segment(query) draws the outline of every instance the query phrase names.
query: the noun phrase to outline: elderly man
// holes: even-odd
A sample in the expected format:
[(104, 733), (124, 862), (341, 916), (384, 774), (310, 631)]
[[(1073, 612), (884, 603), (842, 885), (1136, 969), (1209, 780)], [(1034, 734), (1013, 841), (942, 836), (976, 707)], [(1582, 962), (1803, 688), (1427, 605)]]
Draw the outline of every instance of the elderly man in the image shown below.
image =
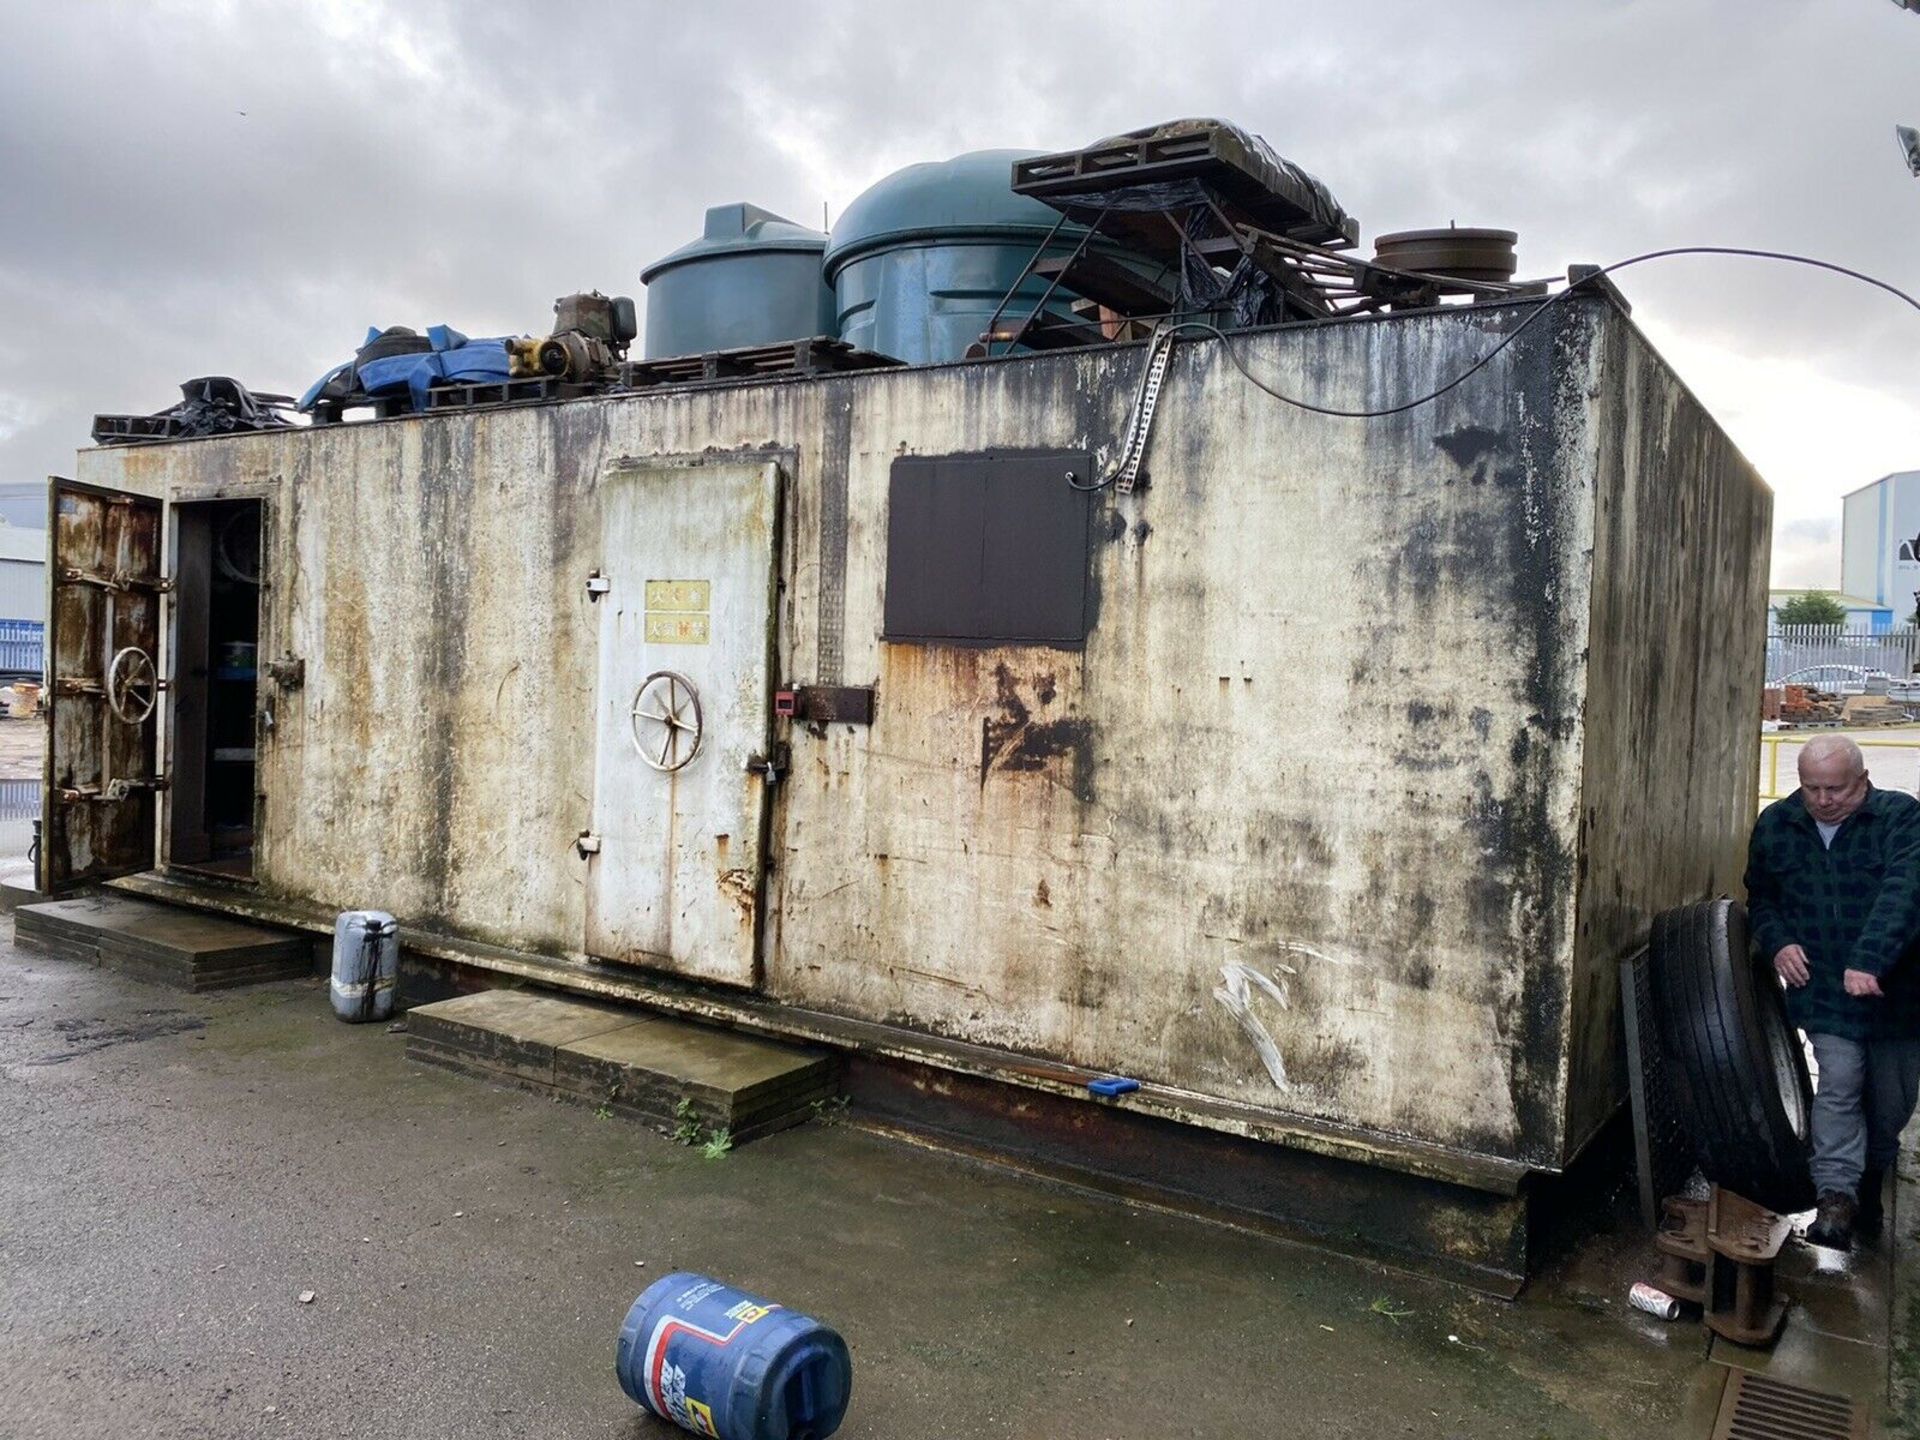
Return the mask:
[(1840, 735), (1811, 739), (1799, 753), (1799, 789), (1762, 812), (1752, 835), (1746, 881), (1752, 933), (1785, 986), (1790, 1017), (1810, 1038), (1819, 1072), (1812, 1116), (1812, 1170), (1819, 1210), (1807, 1237), (1818, 1244), (1848, 1248), (1856, 1223), (1878, 1222), (1883, 1177), (1896, 1157), (1900, 1133), (1913, 1113), (1920, 1084), (1920, 800), (1871, 786), (1860, 747)]

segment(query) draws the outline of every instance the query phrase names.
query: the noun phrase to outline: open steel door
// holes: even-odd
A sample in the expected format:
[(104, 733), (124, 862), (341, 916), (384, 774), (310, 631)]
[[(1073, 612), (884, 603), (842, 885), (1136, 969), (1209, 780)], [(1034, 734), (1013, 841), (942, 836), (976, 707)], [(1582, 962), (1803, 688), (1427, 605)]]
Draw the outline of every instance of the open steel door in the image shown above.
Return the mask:
[(778, 465), (737, 461), (613, 469), (604, 478), (604, 562), (592, 584), (601, 623), (593, 829), (580, 840), (588, 865), (586, 951), (593, 955), (737, 985), (755, 984), (769, 798), (781, 768), (772, 750), (772, 666), (782, 480)]
[(161, 502), (53, 477), (50, 481), (46, 705), (48, 729), (38, 883), (44, 894), (153, 867), (156, 856), (155, 792), (164, 785), (156, 768), (156, 722), (161, 681), (162, 595), (170, 586), (161, 573)]

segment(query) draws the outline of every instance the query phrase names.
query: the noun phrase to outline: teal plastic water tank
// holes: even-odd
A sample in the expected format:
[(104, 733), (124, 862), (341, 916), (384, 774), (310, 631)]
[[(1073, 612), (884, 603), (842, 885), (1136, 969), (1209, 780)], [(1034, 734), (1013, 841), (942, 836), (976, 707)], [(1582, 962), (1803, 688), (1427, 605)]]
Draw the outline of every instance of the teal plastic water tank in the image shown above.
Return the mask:
[[(1043, 152), (1018, 150), (985, 150), (907, 167), (877, 182), (853, 201), (835, 223), (825, 257), (825, 276), (833, 289), (839, 339), (914, 364), (963, 359), (1060, 215), (1046, 205), (1011, 192), (1013, 162)], [(1030, 274), (1002, 312), (1003, 319), (1030, 315), (1049, 282)], [(1062, 227), (1048, 253), (1064, 256), (1072, 251), (1085, 230), (1070, 225)], [(1071, 320), (1072, 293), (1057, 287), (1046, 309)]]
[(833, 298), (822, 277), (821, 258), (829, 237), (750, 204), (741, 203), (709, 208), (702, 236), (650, 265), (640, 275), (647, 288), (644, 355), (656, 359), (835, 334)]

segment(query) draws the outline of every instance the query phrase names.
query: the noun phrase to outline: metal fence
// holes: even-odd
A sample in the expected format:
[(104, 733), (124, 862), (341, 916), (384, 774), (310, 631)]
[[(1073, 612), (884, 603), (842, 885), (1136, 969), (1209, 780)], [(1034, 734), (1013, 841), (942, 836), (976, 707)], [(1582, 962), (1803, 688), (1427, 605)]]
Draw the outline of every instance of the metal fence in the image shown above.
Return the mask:
[(44, 669), (44, 623), (37, 621), (0, 620), (0, 674), (41, 676)]
[(1823, 689), (1845, 692), (1878, 691), (1886, 681), (1900, 686), (1909, 683), (1920, 655), (1920, 630), (1905, 626), (1873, 634), (1837, 626), (1779, 626), (1767, 636), (1766, 683), (1771, 686), (1786, 683), (1808, 683)]

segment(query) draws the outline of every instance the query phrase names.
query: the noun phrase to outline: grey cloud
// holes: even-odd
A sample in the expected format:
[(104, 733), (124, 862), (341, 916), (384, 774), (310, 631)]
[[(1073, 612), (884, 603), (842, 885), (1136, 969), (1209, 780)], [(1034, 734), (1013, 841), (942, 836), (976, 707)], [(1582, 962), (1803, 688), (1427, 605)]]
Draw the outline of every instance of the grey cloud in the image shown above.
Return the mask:
[[(1179, 114), (1236, 118), (1323, 177), (1372, 234), (1449, 220), (1516, 227), (1530, 274), (1681, 242), (1799, 248), (1908, 283), (1920, 184), (1907, 177), (1889, 135), (1896, 119), (1916, 120), (1920, 18), (1877, 0), (1809, 6), (1794, 0), (1650, 0), (1581, 6), (1377, 3), (1358, 13), (1305, 4), (620, 5), (337, 4), (307, 7), (182, 5), (21, 7), (0, 63), (0, 317), (21, 343), (0, 350), (0, 472), (11, 479), (65, 468), (94, 411), (159, 409), (188, 375), (227, 371), (265, 389), (297, 390), (349, 350), (366, 324), (450, 322), (475, 334), (539, 329), (555, 296), (579, 286), (638, 292), (638, 269), (695, 233), (706, 205), (747, 198), (809, 223), (896, 165), (989, 145), (1065, 146)], [(1620, 281), (1642, 311), (1753, 359), (1791, 357), (1912, 403), (1909, 361), (1920, 320), (1861, 288), (1759, 266), (1691, 260), (1633, 270)]]

